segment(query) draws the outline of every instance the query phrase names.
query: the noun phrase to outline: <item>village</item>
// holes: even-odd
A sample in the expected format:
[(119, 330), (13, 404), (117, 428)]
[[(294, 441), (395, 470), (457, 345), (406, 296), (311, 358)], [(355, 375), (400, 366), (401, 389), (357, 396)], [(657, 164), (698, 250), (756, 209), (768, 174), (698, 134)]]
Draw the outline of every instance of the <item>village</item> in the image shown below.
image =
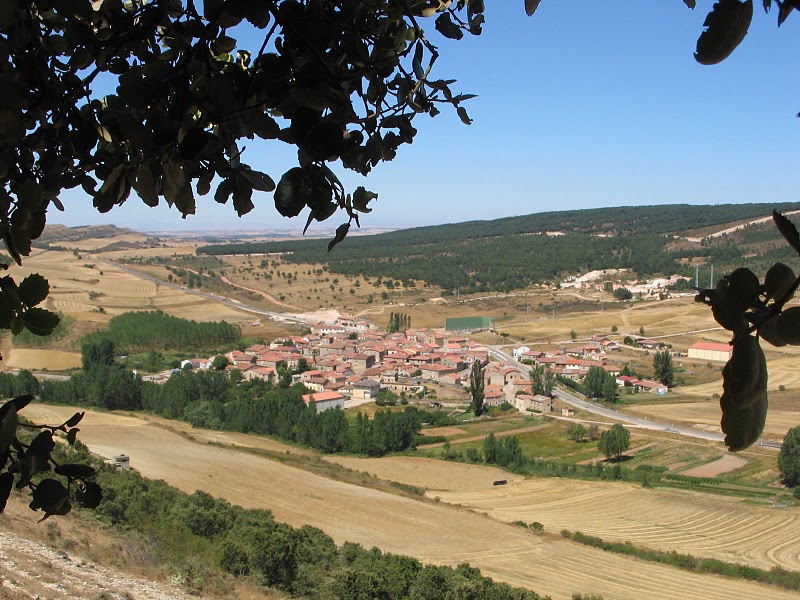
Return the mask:
[[(555, 409), (553, 398), (533, 393), (534, 385), (529, 376), (530, 368), (541, 367), (557, 378), (581, 382), (592, 367), (598, 367), (614, 377), (619, 388), (636, 393), (668, 394), (669, 388), (661, 382), (626, 375), (620, 364), (622, 346), (605, 335), (599, 335), (554, 349), (532, 350), (529, 346), (518, 345), (512, 349), (513, 361), (492, 360), (492, 348), (469, 338), (470, 333), (427, 328), (409, 329), (392, 333), (380, 330), (364, 318), (342, 314), (332, 323), (320, 323), (310, 326), (310, 333), (276, 339), (269, 344), (259, 344), (226, 353), (226, 371), (238, 370), (244, 380), (260, 379), (277, 384), (282, 373), (291, 373), (293, 383), (301, 383), (311, 392), (304, 396), (305, 403), (314, 403), (318, 412), (337, 407), (354, 406), (377, 399), (381, 390), (389, 390), (404, 403), (410, 398), (437, 400), (437, 392), (467, 404), (470, 370), (475, 361), (484, 365), (484, 400), (486, 406), (511, 405), (522, 413), (549, 413)], [(689, 348), (689, 357), (726, 362), (731, 354), (728, 344), (699, 342)], [(180, 366), (185, 369), (207, 370), (212, 368), (215, 357), (187, 359)], [(641, 338), (635, 341), (637, 348), (658, 351), (665, 347), (665, 343), (652, 339)], [(170, 374), (150, 379), (162, 383)]]

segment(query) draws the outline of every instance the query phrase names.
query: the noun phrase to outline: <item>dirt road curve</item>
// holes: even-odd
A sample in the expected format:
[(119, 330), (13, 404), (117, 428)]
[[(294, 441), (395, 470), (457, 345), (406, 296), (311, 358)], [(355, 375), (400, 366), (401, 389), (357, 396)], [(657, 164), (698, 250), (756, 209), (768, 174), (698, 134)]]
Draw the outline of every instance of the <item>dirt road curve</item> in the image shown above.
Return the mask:
[[(106, 456), (123, 452), (131, 456), (131, 464), (147, 477), (160, 478), (189, 493), (198, 488), (242, 506), (270, 509), (278, 519), (296, 526), (308, 524), (321, 528), (339, 543), (347, 540), (391, 552), (414, 556), (427, 563), (455, 565), (465, 561), (480, 568), (483, 573), (496, 579), (551, 595), (555, 599), (570, 598), (574, 592), (602, 594), (607, 599), (651, 600), (755, 598), (798, 599), (796, 594), (752, 583), (713, 576), (689, 574), (673, 568), (628, 559), (557, 539), (536, 537), (528, 531), (461, 508), (419, 501), (331, 480), (245, 453), (193, 441), (136, 417), (86, 411), (79, 438), (97, 453)], [(25, 410), (27, 418), (43, 422), (62, 422), (74, 412), (73, 408), (32, 405)], [(479, 480), (472, 489), (489, 487), (484, 480)], [(592, 511), (590, 503), (574, 510)], [(226, 434), (217, 432), (216, 439), (223, 443)]]

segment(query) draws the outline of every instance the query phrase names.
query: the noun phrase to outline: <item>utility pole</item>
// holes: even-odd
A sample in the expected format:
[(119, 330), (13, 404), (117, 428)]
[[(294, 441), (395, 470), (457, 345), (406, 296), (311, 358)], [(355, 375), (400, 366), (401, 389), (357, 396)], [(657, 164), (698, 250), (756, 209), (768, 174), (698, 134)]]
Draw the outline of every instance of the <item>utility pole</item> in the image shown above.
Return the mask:
[(710, 284), (710, 288), (714, 288), (714, 267), (712, 263), (711, 267)]
[(695, 283), (695, 287), (698, 288), (699, 288), (699, 265), (696, 265)]

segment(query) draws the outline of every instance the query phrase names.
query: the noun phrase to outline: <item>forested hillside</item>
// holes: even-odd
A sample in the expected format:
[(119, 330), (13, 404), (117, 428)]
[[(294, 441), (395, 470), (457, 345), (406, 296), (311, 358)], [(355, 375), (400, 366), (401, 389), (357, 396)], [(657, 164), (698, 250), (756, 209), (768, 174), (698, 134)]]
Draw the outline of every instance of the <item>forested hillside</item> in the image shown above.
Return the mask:
[[(310, 240), (218, 245), (201, 247), (198, 254), (266, 253), (283, 252), (285, 261), (301, 263), (325, 263), (332, 273), (390, 278), (411, 284), (411, 280), (422, 280), (449, 290), (476, 291), (508, 291), (559, 279), (562, 275), (598, 269), (630, 269), (640, 276), (681, 273), (691, 274), (694, 270), (681, 259), (703, 259), (724, 268), (743, 256), (770, 250), (773, 238), (777, 242), (779, 235), (773, 227), (748, 227), (744, 233), (710, 239), (702, 244), (675, 245), (673, 239), (704, 228), (717, 227), (769, 215), (771, 209), (790, 210), (794, 205), (741, 204), (737, 205), (703, 206), (677, 205), (626, 207), (543, 213), (488, 221), (477, 221), (397, 231), (373, 236), (351, 237), (329, 254), (325, 240)], [(762, 248), (745, 242), (745, 236), (756, 237)]]

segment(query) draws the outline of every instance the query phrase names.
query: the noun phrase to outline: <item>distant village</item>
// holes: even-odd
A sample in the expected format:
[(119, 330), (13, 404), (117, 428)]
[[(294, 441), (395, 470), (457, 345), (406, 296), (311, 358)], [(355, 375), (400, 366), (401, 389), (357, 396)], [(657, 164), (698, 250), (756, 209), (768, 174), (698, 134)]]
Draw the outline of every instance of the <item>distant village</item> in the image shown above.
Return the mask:
[[(463, 333), (436, 329), (414, 329), (393, 333), (382, 331), (365, 319), (344, 314), (332, 322), (312, 325), (308, 334), (276, 339), (269, 344), (259, 344), (227, 353), (227, 371), (239, 370), (245, 380), (259, 379), (275, 383), (280, 379), (279, 370), (296, 371), (304, 358), (307, 370), (292, 375), (293, 382), (300, 382), (311, 392), (303, 398), (308, 403), (314, 403), (318, 411), (344, 406), (346, 400), (372, 401), (385, 388), (403, 397), (425, 398), (428, 387), (434, 384), (462, 391), (468, 387), (471, 365), (477, 361), (484, 365), (486, 406), (495, 406), (508, 403), (522, 412), (551, 412), (554, 408), (552, 398), (532, 393), (533, 383), (529, 378), (528, 369), (534, 366), (548, 368), (553, 375), (580, 382), (592, 367), (599, 367), (614, 376), (619, 387), (645, 393), (666, 394), (669, 388), (659, 382), (620, 375), (621, 369), (614, 357), (622, 347), (604, 335), (596, 335), (582, 344), (570, 344), (558, 350), (534, 350), (522, 344), (512, 350), (515, 363), (489, 361), (489, 349)], [(713, 360), (727, 360), (730, 348), (701, 341), (688, 355)], [(210, 370), (215, 357), (183, 360), (182, 369)], [(657, 340), (639, 339), (636, 344), (643, 348), (658, 350), (665, 346)], [(152, 380), (165, 382), (169, 375)]]

